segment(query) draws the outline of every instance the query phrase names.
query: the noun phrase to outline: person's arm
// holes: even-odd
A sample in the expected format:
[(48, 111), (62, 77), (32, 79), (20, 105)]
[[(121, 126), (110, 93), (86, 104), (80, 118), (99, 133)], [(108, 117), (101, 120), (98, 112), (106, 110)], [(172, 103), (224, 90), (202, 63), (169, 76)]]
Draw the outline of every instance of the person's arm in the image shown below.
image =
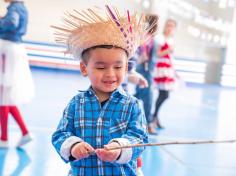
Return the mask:
[(142, 45), (144, 46), (140, 47), (139, 52), (136, 54), (138, 54), (137, 57), (137, 64), (141, 64), (148, 61), (149, 59), (149, 57), (147, 51), (147, 46), (146, 45)]
[(69, 162), (70, 161), (71, 151), (72, 145), (73, 147), (76, 143), (83, 142), (83, 140), (75, 135), (74, 125), (75, 105), (76, 100), (74, 97), (64, 111), (62, 119), (60, 121), (56, 131), (53, 133), (52, 138), (52, 143), (58, 153), (65, 162)]
[(18, 27), (20, 18), (19, 14), (16, 12), (14, 8), (9, 8), (7, 14), (2, 18), (0, 18), (0, 31), (4, 31), (3, 32), (14, 30)]
[(132, 71), (128, 73), (128, 81), (134, 84), (140, 86), (138, 87), (144, 88), (148, 87), (148, 83), (146, 79), (139, 73), (135, 71)]
[(160, 58), (168, 54), (172, 54), (173, 52), (173, 47), (169, 46), (167, 49), (161, 50), (161, 47), (158, 47), (157, 50), (157, 54), (158, 58)]
[[(126, 133), (119, 138), (111, 139), (110, 143), (114, 142), (118, 142), (120, 146), (127, 145), (141, 143), (148, 143), (148, 137), (146, 129), (146, 120), (138, 100), (136, 100), (133, 105), (131, 112), (131, 115), (129, 121), (127, 125), (127, 129)], [(144, 147), (137, 147), (133, 148), (130, 148), (122, 149), (119, 158), (114, 162), (121, 164), (129, 162), (132, 158), (132, 160), (136, 160), (144, 150)]]
[(143, 63), (148, 61), (149, 59), (147, 54), (143, 53), (142, 56), (141, 54), (137, 61), (137, 64), (143, 64)]

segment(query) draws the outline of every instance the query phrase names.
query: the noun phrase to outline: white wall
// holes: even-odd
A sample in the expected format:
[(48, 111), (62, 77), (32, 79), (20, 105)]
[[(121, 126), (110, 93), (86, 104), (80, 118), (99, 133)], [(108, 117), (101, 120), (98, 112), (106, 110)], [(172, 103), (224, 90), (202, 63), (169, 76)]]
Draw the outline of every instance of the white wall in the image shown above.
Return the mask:
[(233, 26), (231, 30), (230, 38), (229, 38), (227, 51), (226, 58), (226, 63), (231, 64), (236, 64), (236, 39), (235, 41), (236, 37), (236, 31), (235, 33), (236, 29), (236, 11), (235, 9), (234, 15), (234, 19)]
[[(143, 0), (25, 0), (25, 3), (28, 8), (29, 12), (29, 21), (28, 32), (24, 39), (29, 40), (47, 42), (54, 42), (53, 30), (49, 25), (56, 25), (60, 23), (63, 12), (68, 11), (75, 9), (79, 9), (84, 8), (91, 7), (91, 5), (103, 6), (105, 4), (111, 4), (123, 9), (137, 10), (138, 11), (143, 8), (142, 5)], [(190, 36), (187, 30), (189, 24), (196, 25), (191, 21), (184, 19), (179, 16), (175, 16), (176, 20), (177, 18), (178, 26), (176, 36), (176, 46), (175, 51), (177, 56), (182, 56), (188, 58), (199, 59), (204, 59), (205, 61), (214, 60), (220, 60), (220, 47), (197, 38)], [(152, 13), (158, 13), (160, 20), (160, 28), (159, 30), (161, 33), (164, 20), (171, 15), (173, 16), (168, 9), (167, 5), (169, 0), (151, 0), (152, 7), (151, 10)], [(230, 17), (231, 12), (225, 13), (225, 11), (217, 11), (215, 6), (209, 7), (205, 7), (198, 1), (190, 0), (188, 1), (198, 6), (209, 13), (214, 15), (213, 11), (217, 12), (217, 15), (221, 14), (226, 19)], [(6, 6), (7, 4), (0, 0), (0, 16), (4, 15), (6, 11)], [(201, 29), (205, 30), (202, 26)]]
[[(190, 0), (153, 0), (151, 11), (158, 14), (160, 21), (159, 26), (160, 24), (159, 32), (163, 32), (162, 31), (163, 24), (166, 19), (170, 17), (175, 19), (178, 24), (176, 33), (175, 38), (176, 39), (175, 54), (180, 57), (197, 59), (201, 59), (208, 62), (209, 61), (216, 62), (221, 59), (221, 50), (227, 46), (223, 45), (219, 42), (214, 42), (213, 39), (215, 35), (228, 37), (229, 34), (218, 29), (211, 28), (201, 24), (195, 20), (196, 16), (193, 15), (194, 9), (190, 10), (190, 14), (188, 11), (191, 7), (186, 4), (190, 4), (200, 9), (199, 13), (204, 16), (215, 19), (223, 20), (225, 22), (232, 22), (233, 16), (233, 8), (228, 8), (222, 9), (218, 7), (216, 2), (210, 1), (207, 4), (202, 1)], [(192, 27), (199, 29), (200, 35), (194, 37), (188, 30), (191, 26)], [(212, 39), (210, 40), (207, 39), (209, 34), (212, 34)], [(180, 5), (180, 2), (185, 2), (185, 6)]]
[[(25, 5), (27, 6), (29, 13), (29, 23), (27, 35), (23, 39), (29, 40), (45, 42), (50, 42), (50, 43), (54, 42), (53, 29), (49, 26), (59, 24), (62, 16), (65, 11), (70, 11), (74, 9), (82, 9), (91, 7), (93, 5), (102, 7), (107, 4), (117, 7), (119, 9), (128, 9), (132, 11), (137, 11), (141, 8), (132, 0), (25, 0)], [(7, 4), (0, 0), (0, 16), (4, 15), (6, 11), (6, 6)]]

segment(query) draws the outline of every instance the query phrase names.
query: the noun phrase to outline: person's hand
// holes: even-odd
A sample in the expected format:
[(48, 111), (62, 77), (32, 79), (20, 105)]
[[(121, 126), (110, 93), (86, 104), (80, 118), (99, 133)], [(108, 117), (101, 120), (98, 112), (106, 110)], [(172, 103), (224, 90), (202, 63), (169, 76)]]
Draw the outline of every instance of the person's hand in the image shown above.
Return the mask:
[(181, 78), (177, 72), (175, 70), (175, 76), (177, 79), (181, 79)]
[(147, 53), (143, 53), (141, 57), (142, 57), (142, 61), (144, 62), (149, 60), (149, 57)]
[(169, 53), (173, 53), (174, 51), (174, 47), (173, 46), (169, 46), (168, 51)]
[(140, 88), (144, 88), (148, 87), (148, 83), (146, 79), (141, 75), (140, 75), (138, 84)]
[(144, 88), (148, 87), (148, 83), (146, 79), (139, 73), (135, 71), (134, 71), (128, 74), (128, 81), (134, 84), (140, 86), (138, 87)]
[(182, 79), (180, 75), (178, 74), (173, 65), (172, 63), (172, 65), (174, 69), (174, 74), (175, 78), (180, 79)]
[(120, 146), (117, 142), (113, 142), (109, 144), (104, 146), (104, 149), (96, 149), (96, 151), (95, 151), (98, 157), (99, 158), (103, 161), (110, 162), (116, 161), (119, 156), (121, 153), (121, 149), (109, 150), (107, 150), (107, 148), (114, 147), (118, 147)]
[(89, 144), (85, 142), (81, 142), (76, 144), (72, 147), (71, 151), (71, 155), (77, 160), (89, 157), (90, 154), (94, 152), (94, 148)]

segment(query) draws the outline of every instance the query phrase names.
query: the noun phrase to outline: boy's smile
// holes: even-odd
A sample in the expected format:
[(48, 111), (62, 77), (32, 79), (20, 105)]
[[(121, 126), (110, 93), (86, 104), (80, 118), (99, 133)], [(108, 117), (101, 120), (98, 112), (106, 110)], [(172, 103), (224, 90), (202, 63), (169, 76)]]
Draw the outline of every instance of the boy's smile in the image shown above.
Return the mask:
[(111, 92), (112, 92), (120, 86), (124, 79), (125, 75), (127, 71), (127, 60), (128, 62), (127, 56), (124, 50), (119, 48), (113, 48), (109, 49), (103, 48), (97, 48), (90, 51), (89, 56), (90, 56), (87, 62), (88, 63), (81, 62), (81, 71), (84, 76), (88, 76), (91, 82), (91, 84), (99, 99), (100, 100), (108, 98)]
[(108, 80), (106, 81), (102, 81), (105, 85), (110, 86), (114, 85), (116, 82), (117, 81), (112, 81)]

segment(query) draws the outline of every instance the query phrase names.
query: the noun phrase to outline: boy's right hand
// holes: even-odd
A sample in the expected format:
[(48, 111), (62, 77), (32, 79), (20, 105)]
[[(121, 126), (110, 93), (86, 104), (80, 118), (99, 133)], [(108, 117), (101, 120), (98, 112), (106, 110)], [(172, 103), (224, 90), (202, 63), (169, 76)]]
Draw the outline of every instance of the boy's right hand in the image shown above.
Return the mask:
[(94, 152), (94, 148), (89, 144), (85, 142), (81, 142), (76, 144), (72, 147), (71, 151), (71, 155), (78, 160), (89, 157), (90, 154)]

